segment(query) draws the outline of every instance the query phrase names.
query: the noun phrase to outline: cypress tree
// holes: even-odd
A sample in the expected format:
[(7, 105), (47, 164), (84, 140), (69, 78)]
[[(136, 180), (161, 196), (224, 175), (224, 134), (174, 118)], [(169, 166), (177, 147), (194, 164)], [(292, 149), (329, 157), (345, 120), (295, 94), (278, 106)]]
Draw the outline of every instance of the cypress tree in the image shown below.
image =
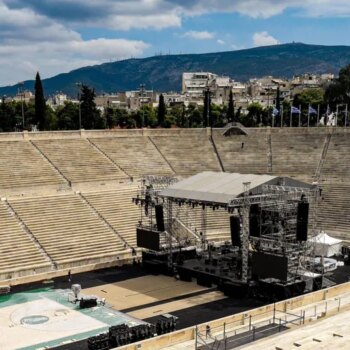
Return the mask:
[(158, 121), (158, 126), (164, 127), (166, 111), (166, 105), (165, 107), (164, 97), (162, 93), (159, 97), (159, 101), (157, 117)]
[(233, 94), (231, 89), (230, 92), (229, 97), (228, 110), (227, 114), (228, 122), (233, 122), (235, 121), (234, 108)]
[(86, 85), (82, 85), (81, 90), (80, 102), (81, 106), (80, 105), (81, 111), (81, 127), (86, 129), (103, 128), (101, 117), (100, 112), (96, 107), (95, 98), (96, 97), (95, 90), (90, 88)]
[(45, 129), (46, 117), (46, 101), (45, 101), (43, 88), (39, 72), (38, 71), (36, 75), (35, 86), (35, 121), (38, 126), (39, 130), (43, 130)]
[(203, 118), (203, 123), (204, 127), (209, 127), (211, 122), (210, 118), (211, 110), (211, 102), (210, 93), (209, 89), (206, 89), (204, 95), (204, 99)]

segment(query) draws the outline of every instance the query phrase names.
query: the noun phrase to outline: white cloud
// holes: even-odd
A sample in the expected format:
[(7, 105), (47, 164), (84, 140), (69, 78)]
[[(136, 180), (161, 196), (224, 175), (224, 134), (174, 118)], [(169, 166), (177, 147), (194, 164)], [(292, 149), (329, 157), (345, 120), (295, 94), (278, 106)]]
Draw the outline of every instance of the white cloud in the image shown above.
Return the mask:
[(279, 42), (277, 39), (270, 35), (265, 31), (261, 32), (258, 32), (254, 33), (253, 38), (253, 45), (257, 47), (258, 46), (264, 46), (275, 45), (279, 43)]
[(197, 40), (209, 40), (214, 38), (215, 36), (215, 34), (211, 32), (205, 31), (188, 31), (181, 36)]
[[(350, 0), (344, 0), (185, 0), (51, 0), (0, 0), (0, 85), (34, 77), (35, 70), (39, 68), (43, 78), (52, 75), (88, 64), (95, 64), (110, 60), (142, 55), (149, 45), (145, 42), (137, 40), (125, 40), (120, 38), (84, 40), (79, 33), (81, 28), (104, 30), (108, 29), (125, 31), (135, 28), (160, 30), (168, 27), (180, 28), (183, 18), (211, 13), (237, 13), (253, 18), (268, 18), (282, 13), (286, 10), (292, 8), (300, 15), (312, 17), (350, 17)], [(254, 35), (254, 45), (268, 45), (275, 44), (279, 41), (263, 31)], [(198, 40), (216, 39), (215, 34), (208, 31), (189, 31), (184, 36)], [(228, 47), (231, 40), (224, 38)], [(221, 39), (217, 39), (217, 43), (221, 45)]]
[(79, 33), (51, 19), (36, 13), (30, 9), (11, 9), (3, 5), (0, 0), (0, 85), (14, 84), (21, 80), (34, 79), (36, 71), (40, 71), (43, 78), (84, 66), (97, 64), (112, 60), (128, 58), (142, 55), (149, 45), (141, 40), (129, 40), (117, 38), (108, 39), (102, 38), (91, 40), (84, 40)]
[(225, 45), (225, 41), (221, 39), (218, 39), (217, 42), (219, 45)]

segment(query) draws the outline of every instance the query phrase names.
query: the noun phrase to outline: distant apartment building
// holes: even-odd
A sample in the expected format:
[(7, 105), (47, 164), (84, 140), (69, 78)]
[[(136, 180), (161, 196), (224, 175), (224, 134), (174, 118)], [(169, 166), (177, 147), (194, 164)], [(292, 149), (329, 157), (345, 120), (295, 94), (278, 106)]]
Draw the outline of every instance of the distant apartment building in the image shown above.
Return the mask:
[(258, 103), (265, 107), (275, 105), (276, 101), (277, 91), (278, 87), (280, 90), (280, 97), (282, 102), (284, 99), (289, 100), (292, 98), (292, 93), (291, 86), (289, 81), (285, 79), (277, 78), (270, 76), (260, 78), (256, 79), (250, 79), (248, 83), (246, 99), (248, 104), (253, 103)]
[(310, 88), (319, 88), (328, 84), (333, 81), (334, 77), (334, 74), (303, 74), (301, 75), (297, 75), (293, 77), (290, 83), (294, 89), (298, 89), (300, 90)]
[(111, 94), (105, 94), (97, 96), (95, 99), (96, 106), (100, 108), (105, 109), (109, 107), (118, 108), (128, 108), (128, 99), (125, 92), (119, 92), (121, 93)]
[(52, 108), (55, 109), (60, 106), (64, 106), (64, 105), (68, 100), (68, 98), (66, 94), (60, 93), (58, 93), (56, 94), (47, 100), (47, 104)]
[(172, 106), (186, 104), (186, 99), (184, 95), (179, 93), (173, 92), (165, 92), (167, 93), (163, 93), (164, 99), (165, 104), (168, 106)]
[(156, 106), (158, 103), (159, 98), (159, 94), (153, 91), (154, 90), (149, 90), (143, 89), (145, 88), (141, 86), (139, 90), (129, 91), (125, 92), (128, 103), (128, 108), (131, 110), (139, 110), (142, 106), (147, 105), (152, 106)]
[(182, 74), (182, 93), (185, 97), (186, 101), (192, 103), (203, 104), (204, 92), (208, 87), (211, 93), (212, 99), (213, 104), (222, 104), (227, 103), (231, 89), (237, 96), (243, 94), (246, 88), (245, 85), (234, 81), (226, 76), (219, 76), (215, 74), (208, 72), (199, 72), (189, 73), (187, 72)]
[(34, 103), (35, 98), (34, 93), (33, 95), (31, 91), (27, 91), (28, 90), (21, 92), (22, 91), (18, 91), (18, 92), (13, 99), (13, 101), (28, 103)]

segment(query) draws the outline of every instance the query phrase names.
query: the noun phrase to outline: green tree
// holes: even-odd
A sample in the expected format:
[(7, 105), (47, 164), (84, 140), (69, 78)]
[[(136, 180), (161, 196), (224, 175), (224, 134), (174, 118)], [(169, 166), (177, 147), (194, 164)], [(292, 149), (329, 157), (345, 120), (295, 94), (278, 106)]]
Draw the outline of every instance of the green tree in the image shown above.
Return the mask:
[(57, 128), (60, 130), (72, 130), (77, 129), (79, 128), (79, 124), (78, 120), (79, 116), (79, 108), (78, 104), (67, 101), (69, 102), (65, 102), (64, 106), (62, 106), (58, 107), (56, 111), (57, 123)]
[(5, 132), (10, 132), (15, 130), (16, 124), (16, 115), (15, 102), (5, 102), (5, 98), (3, 96), (2, 101), (2, 102), (0, 106), (0, 131)]
[(116, 114), (116, 122), (119, 127), (124, 128), (130, 129), (131, 128), (135, 128), (136, 126), (136, 121), (134, 118), (126, 109), (119, 108), (115, 110)]
[(49, 130), (57, 130), (57, 116), (55, 112), (51, 107), (47, 106), (46, 111), (46, 118), (45, 116), (46, 122), (46, 129)]
[(281, 113), (280, 118), (282, 115), (282, 119), (281, 117), (279, 123), (280, 125), (282, 121), (282, 126), (289, 126), (290, 124), (290, 111), (291, 105), (290, 101), (285, 100), (282, 102)]
[(153, 107), (149, 105), (143, 105), (140, 109), (137, 114), (139, 115), (138, 120), (141, 120), (141, 123), (143, 120), (143, 126), (146, 127), (151, 127), (153, 128), (157, 126), (157, 119), (155, 111)]
[(159, 103), (157, 112), (158, 126), (163, 127), (164, 127), (166, 112), (166, 106), (164, 101), (164, 97), (162, 93), (159, 97)]
[(211, 126), (214, 127), (222, 127), (225, 125), (226, 119), (226, 107), (221, 105), (212, 104), (211, 111)]
[(350, 104), (350, 64), (340, 70), (338, 78), (334, 80), (334, 82), (327, 87), (325, 95), (326, 102), (330, 104), (334, 107), (337, 104)]
[(45, 130), (46, 126), (46, 103), (42, 84), (39, 72), (37, 72), (36, 76), (34, 90), (35, 88), (35, 118), (34, 123), (38, 125), (39, 130)]
[(187, 113), (188, 127), (193, 128), (203, 127), (203, 107), (199, 107), (192, 103), (188, 106), (186, 113), (186, 115)]
[(255, 127), (262, 122), (263, 111), (263, 107), (258, 103), (252, 103), (247, 107), (248, 112), (246, 115), (241, 117), (241, 121), (244, 126), (249, 127)]
[(178, 126), (179, 127), (185, 127), (185, 112), (184, 107), (186, 106), (173, 105), (172, 107), (171, 105), (169, 112), (166, 117), (165, 123), (165, 127), (170, 127), (174, 125)]
[(233, 94), (232, 90), (230, 90), (228, 106), (227, 115), (228, 122), (235, 122), (235, 114), (234, 105)]
[[(300, 93), (295, 95), (293, 102), (294, 106), (301, 107), (301, 125), (307, 125), (308, 121), (308, 111), (309, 105), (314, 106), (315, 109), (319, 105), (323, 105), (324, 99), (324, 89), (305, 89)], [(316, 124), (316, 120), (317, 116), (315, 115), (311, 115), (310, 118), (311, 125)], [(299, 125), (299, 119), (297, 124), (292, 124), (296, 126)]]
[(81, 107), (81, 127), (87, 129), (104, 128), (105, 124), (100, 112), (96, 107), (95, 98), (96, 97), (95, 90), (90, 88), (86, 85), (82, 85), (81, 90), (80, 103)]
[(295, 95), (293, 103), (296, 107), (297, 106), (301, 105), (303, 107), (308, 107), (309, 104), (314, 105), (322, 104), (324, 101), (324, 91), (321, 89), (306, 89), (301, 92), (300, 93)]
[(112, 107), (108, 106), (104, 111), (104, 117), (106, 121), (107, 128), (111, 129), (115, 127), (117, 125), (117, 121), (116, 110)]

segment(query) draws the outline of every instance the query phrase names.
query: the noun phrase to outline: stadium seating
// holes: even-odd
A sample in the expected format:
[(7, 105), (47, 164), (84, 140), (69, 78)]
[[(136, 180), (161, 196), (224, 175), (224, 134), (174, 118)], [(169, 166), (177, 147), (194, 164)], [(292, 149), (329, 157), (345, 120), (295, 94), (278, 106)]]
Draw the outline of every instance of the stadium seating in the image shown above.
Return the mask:
[(118, 190), (107, 192), (89, 193), (85, 193), (84, 196), (88, 201), (118, 233), (129, 245), (136, 248), (136, 226), (140, 218), (140, 210), (138, 206), (132, 202), (132, 198), (137, 196), (137, 185), (131, 185), (127, 187), (122, 187)]
[(151, 139), (170, 164), (177, 174), (182, 175), (192, 175), (202, 171), (220, 171), (219, 163), (215, 156), (213, 147), (206, 135), (199, 135), (195, 134), (190, 136), (186, 135), (174, 137), (162, 136), (152, 136)]
[(224, 136), (221, 134), (221, 130), (214, 130), (213, 134), (213, 138), (225, 170), (227, 172), (238, 172), (243, 173), (264, 174), (268, 172), (267, 155), (267, 147), (266, 134), (256, 135), (254, 134), (245, 136), (239, 135)]
[(128, 173), (130, 176), (137, 177), (144, 175), (172, 175), (173, 171), (149, 139), (141, 136), (142, 137), (128, 137), (106, 138), (101, 138), (91, 139), (92, 142), (99, 148), (112, 160)]
[(176, 217), (181, 220), (184, 225), (194, 232), (199, 236), (201, 231), (203, 234), (203, 238), (209, 241), (214, 241), (221, 242), (231, 240), (230, 233), (229, 215), (226, 210), (222, 209), (218, 209), (214, 210), (206, 207), (204, 211), (200, 205), (194, 208), (184, 205), (180, 207), (174, 207)]
[(311, 181), (316, 171), (323, 149), (325, 141), (325, 134), (292, 134), (288, 137), (285, 133), (273, 133), (271, 138), (272, 150), (272, 173), (276, 175), (294, 177), (300, 180)]
[(41, 140), (33, 142), (70, 182), (76, 183), (96, 181), (117, 180), (129, 177), (102, 154), (95, 149), (93, 147), (87, 140), (79, 139), (68, 139), (63, 142), (60, 140)]
[(53, 260), (57, 263), (58, 267), (63, 266), (86, 264), (93, 259), (97, 259), (102, 256), (115, 256), (120, 252), (125, 249), (124, 244), (118, 237), (91, 209), (78, 195), (73, 194), (47, 197), (9, 200), (9, 202), (21, 219)]
[(45, 271), (49, 271), (51, 267), (49, 259), (40, 251), (40, 247), (36, 244), (20, 225), (20, 223), (7, 207), (3, 201), (0, 201), (0, 208), (0, 275), (3, 279), (16, 276), (23, 276), (27, 274), (33, 274), (36, 270)]
[(349, 210), (350, 200), (350, 186), (349, 182), (350, 174), (350, 141), (349, 134), (344, 132), (336, 132), (331, 135), (330, 142), (321, 173), (321, 183), (323, 200), (320, 201), (319, 220), (321, 228), (331, 234), (339, 238), (350, 241), (349, 233), (350, 214)]
[[(51, 133), (34, 135), (32, 141), (30, 132), (23, 141), (9, 141), (4, 134), (4, 140), (0, 140), (0, 194), (5, 197), (0, 205), (0, 235), (2, 242), (0, 249), (0, 280), (8, 276), (23, 276), (44, 271), (51, 271), (55, 263), (58, 269), (112, 261), (124, 254), (130, 254), (130, 247), (136, 247), (136, 226), (140, 218), (140, 209), (131, 201), (138, 191), (137, 179), (143, 174), (188, 176), (205, 170), (220, 171), (220, 165), (206, 130), (150, 130), (135, 134), (131, 133), (113, 136), (114, 131), (106, 134), (92, 133), (92, 139), (57, 137), (51, 140)], [(289, 176), (303, 180), (312, 181), (317, 168), (322, 163), (321, 173), (322, 199), (319, 204), (318, 227), (333, 235), (349, 241), (349, 221), (350, 186), (348, 182), (350, 171), (350, 134), (344, 129), (333, 130), (324, 162), (320, 161), (329, 130), (325, 128), (309, 130), (267, 129), (249, 129), (248, 136), (238, 135), (222, 136), (222, 130), (213, 129), (213, 140), (226, 172), (267, 173)], [(204, 238), (210, 241), (230, 241), (229, 215), (221, 209), (214, 211), (208, 207), (205, 216), (201, 207), (187, 209), (175, 207), (177, 218), (199, 237), (200, 231), (204, 232)], [(93, 183), (84, 187), (82, 196), (74, 193), (67, 185), (67, 180), (71, 183)], [(112, 191), (100, 190), (94, 183), (111, 181)], [(7, 207), (8, 202), (28, 229), (22, 228), (20, 222)], [(131, 176), (136, 180), (131, 184), (126, 184), (125, 180)], [(30, 193), (22, 193), (22, 189), (30, 189)], [(56, 193), (62, 190), (62, 195)]]
[(345, 240), (350, 241), (349, 231), (350, 217), (350, 212), (349, 208), (350, 202), (350, 186), (347, 184), (322, 184), (322, 198), (319, 203), (319, 210), (318, 214), (319, 228), (332, 235)]
[(322, 172), (322, 181), (326, 183), (349, 183), (350, 171), (350, 138), (348, 133), (334, 133), (331, 138)]
[(58, 186), (66, 183), (60, 175), (40, 153), (27, 141), (1, 141), (0, 146), (0, 189), (15, 189), (29, 187), (56, 185)]

